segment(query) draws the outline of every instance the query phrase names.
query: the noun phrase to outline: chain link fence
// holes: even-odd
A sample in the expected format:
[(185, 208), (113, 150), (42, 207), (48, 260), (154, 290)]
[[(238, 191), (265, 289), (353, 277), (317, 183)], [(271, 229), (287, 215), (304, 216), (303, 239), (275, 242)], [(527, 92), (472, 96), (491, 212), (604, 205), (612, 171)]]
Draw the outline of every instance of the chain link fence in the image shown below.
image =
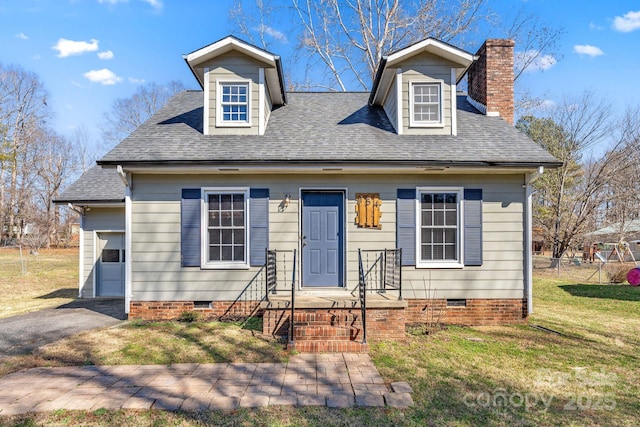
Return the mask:
[(616, 283), (626, 283), (626, 275), (628, 271), (636, 267), (636, 263), (632, 260), (625, 259), (624, 263), (618, 259), (596, 258), (592, 260), (588, 258), (584, 259), (580, 253), (579, 256), (566, 256), (560, 259), (539, 255), (533, 256), (533, 273), (535, 277), (556, 278), (572, 281), (578, 283), (597, 283), (601, 284)]

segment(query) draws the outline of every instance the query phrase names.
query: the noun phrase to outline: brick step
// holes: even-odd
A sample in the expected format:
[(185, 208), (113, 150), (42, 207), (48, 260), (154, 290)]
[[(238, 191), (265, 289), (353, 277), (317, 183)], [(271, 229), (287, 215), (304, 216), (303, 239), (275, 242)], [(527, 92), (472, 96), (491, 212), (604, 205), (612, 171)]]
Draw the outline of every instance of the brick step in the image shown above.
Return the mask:
[(296, 311), (294, 315), (294, 323), (304, 325), (345, 325), (354, 323), (360, 323), (360, 313), (344, 313), (322, 312)]
[(360, 334), (361, 329), (341, 326), (332, 326), (324, 325), (320, 326), (316, 325), (309, 326), (301, 325), (294, 325), (293, 332), (295, 340), (309, 341), (310, 340), (322, 340), (345, 341), (349, 341), (357, 339)]
[(340, 353), (344, 352), (353, 353), (368, 353), (370, 349), (369, 344), (365, 344), (355, 341), (296, 341), (287, 345), (287, 350), (292, 351), (294, 350), (299, 352), (318, 353)]

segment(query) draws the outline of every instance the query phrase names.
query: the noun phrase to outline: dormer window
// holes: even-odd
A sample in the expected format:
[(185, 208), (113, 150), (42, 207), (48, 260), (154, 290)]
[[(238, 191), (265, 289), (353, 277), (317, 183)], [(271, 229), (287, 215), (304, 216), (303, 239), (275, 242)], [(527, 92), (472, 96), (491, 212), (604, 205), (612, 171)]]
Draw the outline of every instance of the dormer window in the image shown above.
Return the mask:
[(442, 82), (410, 82), (410, 125), (418, 127), (439, 127), (443, 126)]
[(250, 82), (218, 82), (218, 92), (221, 96), (218, 96), (218, 124), (224, 126), (250, 126), (250, 107), (249, 103), (250, 95)]

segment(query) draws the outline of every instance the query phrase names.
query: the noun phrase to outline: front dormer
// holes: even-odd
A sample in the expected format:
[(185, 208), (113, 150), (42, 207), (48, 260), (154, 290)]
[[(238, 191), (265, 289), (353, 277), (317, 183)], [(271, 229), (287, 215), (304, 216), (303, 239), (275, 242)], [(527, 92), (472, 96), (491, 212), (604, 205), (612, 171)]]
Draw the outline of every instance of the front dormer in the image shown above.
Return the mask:
[(204, 94), (203, 123), (203, 134), (208, 135), (263, 135), (273, 107), (286, 104), (286, 98), (280, 57), (230, 36), (184, 56), (185, 60), (201, 86)]
[(379, 64), (370, 96), (369, 103), (383, 108), (398, 134), (415, 135), (457, 135), (456, 90), (457, 84), (477, 57), (467, 52), (437, 40), (429, 38), (384, 57)]

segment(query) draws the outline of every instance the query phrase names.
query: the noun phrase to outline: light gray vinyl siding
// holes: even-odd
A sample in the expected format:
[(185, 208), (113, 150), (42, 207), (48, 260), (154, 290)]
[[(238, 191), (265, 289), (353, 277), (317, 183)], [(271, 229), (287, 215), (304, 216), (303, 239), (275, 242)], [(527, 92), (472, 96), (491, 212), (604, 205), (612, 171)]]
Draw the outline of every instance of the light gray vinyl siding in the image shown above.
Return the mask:
[(125, 231), (125, 218), (124, 207), (120, 208), (108, 208), (92, 207), (85, 212), (84, 223), (84, 227), (79, 238), (83, 239), (83, 252), (82, 256), (83, 272), (83, 277), (81, 278), (80, 295), (83, 298), (90, 298), (94, 296), (94, 274), (97, 257), (95, 245), (97, 244), (96, 232), (105, 231)]
[[(404, 297), (409, 298), (424, 297), (428, 289), (439, 298), (523, 298), (523, 213), (524, 195), (522, 175), (485, 176), (481, 175), (389, 175), (372, 177), (367, 175), (291, 175), (277, 176), (239, 175), (228, 176), (214, 175), (134, 175), (132, 206), (132, 282), (133, 300), (234, 300), (258, 271), (258, 267), (242, 270), (202, 270), (197, 267), (180, 267), (180, 198), (182, 188), (238, 186), (269, 189), (269, 245), (271, 249), (288, 250), (299, 249), (299, 195), (301, 189), (323, 189), (346, 190), (347, 198), (345, 213), (347, 264), (347, 287), (352, 290), (357, 283), (357, 249), (382, 249), (395, 247), (395, 203), (398, 188), (410, 188), (418, 186), (461, 186), (483, 189), (483, 266), (454, 269), (419, 269), (412, 266), (403, 268)], [(382, 229), (357, 228), (355, 221), (355, 193), (379, 193), (382, 200)], [(291, 203), (285, 211), (279, 211), (279, 206), (287, 193), (291, 195)]]
[[(205, 65), (210, 69), (208, 74), (209, 82), (209, 134), (214, 135), (218, 134), (231, 135), (257, 135), (259, 131), (259, 68), (264, 67), (264, 65), (241, 54), (235, 52), (231, 52), (220, 56)], [(217, 93), (217, 82), (229, 82), (246, 81), (250, 80), (250, 98), (249, 102), (251, 127), (232, 127), (216, 123)]]
[[(451, 85), (456, 83), (451, 81), (451, 69), (453, 64), (435, 56), (427, 53), (422, 53), (406, 60), (397, 66), (402, 69), (402, 124), (404, 134), (409, 135), (425, 134), (434, 135), (450, 135), (452, 132), (452, 110)], [(439, 82), (443, 81), (442, 90), (443, 114), (443, 127), (410, 127), (410, 86), (412, 82), (419, 83)]]
[(387, 95), (383, 105), (384, 110), (389, 120), (396, 130), (397, 132), (397, 126), (398, 122), (397, 118), (398, 114), (397, 105), (398, 100), (397, 93), (397, 79), (394, 78)]

